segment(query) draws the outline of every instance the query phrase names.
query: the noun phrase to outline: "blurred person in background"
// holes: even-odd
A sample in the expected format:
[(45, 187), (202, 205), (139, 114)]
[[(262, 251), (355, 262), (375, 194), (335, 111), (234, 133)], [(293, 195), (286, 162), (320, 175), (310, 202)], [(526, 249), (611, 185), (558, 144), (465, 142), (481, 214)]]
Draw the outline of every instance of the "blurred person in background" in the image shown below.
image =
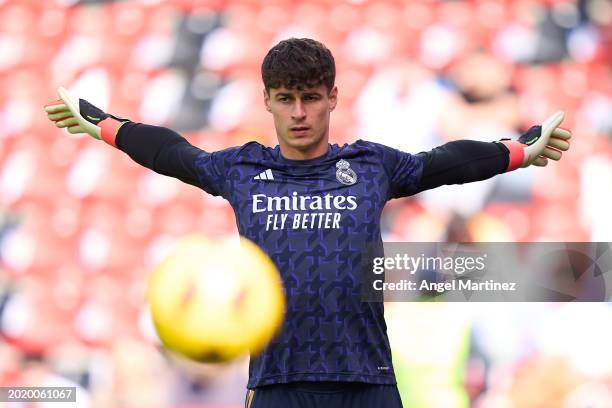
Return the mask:
[[(559, 127), (564, 115), (559, 111), (540, 126), (533, 126), (516, 141), (485, 142), (466, 140), (453, 141), (429, 151), (413, 155), (379, 144), (361, 140), (349, 145), (330, 144), (330, 117), (338, 101), (335, 61), (330, 51), (320, 42), (306, 38), (292, 38), (280, 42), (267, 52), (261, 67), (264, 106), (272, 115), (279, 144), (272, 149), (255, 142), (210, 153), (195, 147), (177, 133), (167, 128), (136, 123), (104, 112), (83, 99), (73, 99), (65, 89), (59, 88), (60, 99), (46, 106), (49, 120), (75, 134), (85, 133), (125, 152), (138, 163), (161, 174), (173, 177), (229, 200), (236, 214), (239, 233), (262, 247), (280, 269), (288, 300), (285, 322), (279, 334), (260, 355), (250, 360), (247, 405), (251, 408), (294, 407), (401, 407), (381, 303), (362, 302), (359, 274), (364, 261), (360, 255), (369, 244), (381, 245), (380, 218), (385, 203), (391, 199), (409, 196), (440, 186), (478, 181), (531, 165), (546, 166), (549, 159), (558, 160), (569, 145), (570, 132)], [(320, 248), (342, 254), (331, 261)], [(312, 321), (312, 327), (302, 325), (304, 317)], [(305, 257), (313, 258), (312, 264), (300, 261)], [(334, 296), (322, 295), (333, 290)]]

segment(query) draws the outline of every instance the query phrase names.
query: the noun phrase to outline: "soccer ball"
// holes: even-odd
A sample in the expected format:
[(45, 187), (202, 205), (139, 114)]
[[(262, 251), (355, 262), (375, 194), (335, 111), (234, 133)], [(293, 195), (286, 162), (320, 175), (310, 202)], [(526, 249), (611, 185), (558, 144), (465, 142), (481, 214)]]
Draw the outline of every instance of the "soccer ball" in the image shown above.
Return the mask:
[(165, 347), (190, 359), (203, 362), (218, 362), (227, 361), (247, 352), (255, 355), (262, 350), (276, 333), (282, 323), (285, 309), (285, 299), (280, 276), (273, 262), (256, 244), (242, 237), (240, 244), (228, 241), (214, 242), (200, 236), (190, 236), (180, 242), (156, 268), (150, 277), (147, 295), (152, 317), (158, 336)]

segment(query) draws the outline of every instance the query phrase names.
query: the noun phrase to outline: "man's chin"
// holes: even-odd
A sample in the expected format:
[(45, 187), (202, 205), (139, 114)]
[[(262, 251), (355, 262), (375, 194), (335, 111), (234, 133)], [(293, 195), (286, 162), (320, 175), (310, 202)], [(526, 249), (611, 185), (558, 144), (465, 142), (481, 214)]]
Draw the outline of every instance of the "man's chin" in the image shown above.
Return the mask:
[(309, 150), (317, 146), (318, 142), (312, 138), (310, 137), (303, 137), (301, 138), (296, 138), (291, 140), (290, 145), (292, 147), (299, 150)]
[(287, 147), (296, 151), (303, 152), (310, 152), (318, 149), (322, 143), (328, 144), (324, 141), (324, 137), (309, 134), (303, 136), (297, 137), (292, 135), (288, 135), (282, 139)]

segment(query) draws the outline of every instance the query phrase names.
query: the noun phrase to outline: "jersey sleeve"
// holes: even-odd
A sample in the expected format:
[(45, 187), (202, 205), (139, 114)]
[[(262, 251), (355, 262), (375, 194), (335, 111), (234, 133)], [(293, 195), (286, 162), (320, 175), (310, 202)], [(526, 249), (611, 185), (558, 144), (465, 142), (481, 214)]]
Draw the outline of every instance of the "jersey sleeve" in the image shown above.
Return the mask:
[(242, 147), (232, 147), (226, 149), (211, 153), (200, 154), (195, 161), (195, 165), (196, 173), (203, 189), (209, 193), (216, 196), (220, 195), (227, 199), (229, 196), (228, 186), (230, 169), (235, 162), (239, 152)]
[(419, 182), (422, 176), (423, 168), (423, 160), (419, 157), (381, 144), (369, 142), (380, 156), (379, 158), (386, 173), (389, 185), (389, 199), (400, 198), (416, 194)]
[(115, 142), (117, 147), (126, 153), (136, 162), (160, 174), (176, 178), (186, 183), (196, 186), (213, 195), (224, 195), (226, 176), (237, 148), (232, 148), (210, 153), (190, 144), (187, 140), (175, 132), (167, 128), (136, 123), (127, 122), (119, 129)]

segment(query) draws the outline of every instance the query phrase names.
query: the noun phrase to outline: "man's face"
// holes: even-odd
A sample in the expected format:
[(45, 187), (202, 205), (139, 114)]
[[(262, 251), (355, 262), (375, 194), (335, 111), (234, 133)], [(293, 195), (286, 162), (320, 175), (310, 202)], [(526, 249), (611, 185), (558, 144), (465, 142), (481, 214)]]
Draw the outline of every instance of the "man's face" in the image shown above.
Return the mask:
[(286, 158), (304, 159), (323, 155), (327, 150), (329, 131), (330, 112), (335, 108), (337, 100), (337, 89), (335, 85), (329, 93), (325, 85), (300, 90), (282, 88), (271, 88), (268, 93), (264, 89), (264, 98), (267, 109), (272, 113), (281, 151)]

